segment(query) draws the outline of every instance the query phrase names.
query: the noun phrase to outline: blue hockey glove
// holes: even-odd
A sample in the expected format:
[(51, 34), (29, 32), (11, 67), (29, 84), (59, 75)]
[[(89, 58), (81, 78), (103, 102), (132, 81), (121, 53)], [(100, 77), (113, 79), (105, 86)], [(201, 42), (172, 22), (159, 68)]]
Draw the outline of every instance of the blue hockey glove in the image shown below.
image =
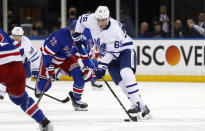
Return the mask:
[(38, 77), (38, 71), (32, 71), (32, 77), (35, 79), (39, 78)]
[(50, 66), (46, 68), (46, 73), (47, 79), (51, 78), (51, 81), (54, 81), (55, 79), (55, 70), (54, 72), (55, 69), (53, 65), (50, 65)]
[(95, 69), (96, 78), (99, 79), (100, 79), (105, 75), (108, 64), (100, 62), (99, 61), (97, 69)]
[(84, 45), (84, 47), (87, 47), (86, 42), (86, 37), (84, 36), (80, 33), (74, 33), (73, 32), (72, 37), (75, 43), (75, 45), (79, 53), (83, 55), (86, 55), (86, 52), (84, 52), (82, 45)]
[(106, 72), (106, 70), (101, 68), (97, 68), (95, 71), (96, 77), (97, 79), (101, 79), (103, 76), (104, 78), (104, 76)]
[(83, 34), (82, 36), (82, 33), (73, 33), (72, 35), (73, 41), (74, 41), (77, 48), (78, 48), (82, 45), (84, 45), (85, 47), (86, 42), (86, 38)]

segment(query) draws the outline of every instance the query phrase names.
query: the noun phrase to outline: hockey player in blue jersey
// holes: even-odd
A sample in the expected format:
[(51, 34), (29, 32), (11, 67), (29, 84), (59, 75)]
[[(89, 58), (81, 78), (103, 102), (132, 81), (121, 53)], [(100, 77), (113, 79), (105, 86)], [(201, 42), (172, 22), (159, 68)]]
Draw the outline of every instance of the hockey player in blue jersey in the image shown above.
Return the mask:
[[(81, 72), (80, 67), (77, 60), (74, 56), (74, 55), (77, 51), (77, 50), (73, 45), (74, 43), (69, 29), (68, 28), (64, 28), (57, 31), (50, 35), (50, 37), (46, 39), (42, 48), (41, 47), (42, 55), (42, 59), (40, 64), (39, 73), (39, 79), (37, 82), (36, 87), (36, 91), (35, 93), (36, 97), (39, 97), (45, 86), (48, 81), (49, 77), (51, 79), (46, 90), (47, 91), (51, 86), (51, 81), (55, 80), (55, 71), (53, 71), (57, 68), (60, 68), (65, 72), (71, 76), (72, 76), (74, 81), (73, 88), (73, 92), (68, 93), (70, 95), (72, 99), (72, 103), (74, 107), (74, 110), (78, 111), (83, 110), (83, 111), (88, 109), (87, 108), (88, 104), (84, 102), (81, 101), (81, 99), (84, 87), (84, 81), (83, 77), (84, 75), (82, 71)], [(89, 60), (87, 56), (85, 57), (81, 56), (83, 62), (85, 66), (93, 67)]]
[(85, 28), (89, 28), (95, 43), (99, 48), (102, 55), (102, 57), (99, 62), (97, 68), (95, 72), (97, 78), (102, 78), (105, 74), (107, 68), (112, 78), (116, 85), (119, 85), (124, 92), (131, 103), (131, 108), (127, 111), (130, 113), (141, 113), (141, 116), (144, 117), (148, 115), (150, 111), (143, 101), (139, 92), (138, 84), (135, 77), (136, 67), (136, 53), (133, 47), (133, 42), (131, 38), (127, 35), (125, 30), (122, 27), (121, 23), (115, 20), (109, 16), (110, 13), (108, 7), (104, 6), (99, 6), (95, 12), (89, 15), (85, 14), (79, 17), (76, 25), (75, 32), (73, 35), (76, 44), (78, 48), (82, 48), (81, 44), (84, 45), (84, 40), (82, 34)]
[[(99, 56), (99, 54), (95, 48), (97, 46), (95, 46), (93, 41), (92, 38), (90, 31), (88, 28), (86, 28), (83, 33), (83, 34), (86, 38), (86, 42), (87, 44), (86, 49), (91, 56), (94, 60), (97, 60)], [(95, 79), (91, 79), (91, 83), (92, 87), (95, 87), (100, 88), (104, 85), (98, 84), (97, 85), (97, 81)], [(70, 24), (69, 28), (72, 34), (74, 32), (77, 20), (73, 21)], [(59, 80), (62, 74), (67, 74), (65, 73), (60, 69), (59, 69), (56, 74), (57, 80)], [(77, 57), (79, 58), (77, 53), (76, 56)], [(83, 69), (85, 69), (84, 67)]]
[[(35, 102), (32, 97), (31, 98), (25, 90), (25, 86), (26, 74), (22, 63), (23, 59), (21, 55), (20, 50), (17, 46), (19, 43), (10, 38), (7, 33), (5, 33), (0, 27), (0, 78), (0, 83), (5, 85), (6, 91), (8, 94), (11, 101), (15, 104), (19, 106), (20, 106), (23, 111), (34, 119), (40, 126), (40, 131), (54, 131), (53, 126), (51, 122), (47, 119), (42, 111)], [(1, 86), (0, 89), (1, 91)]]

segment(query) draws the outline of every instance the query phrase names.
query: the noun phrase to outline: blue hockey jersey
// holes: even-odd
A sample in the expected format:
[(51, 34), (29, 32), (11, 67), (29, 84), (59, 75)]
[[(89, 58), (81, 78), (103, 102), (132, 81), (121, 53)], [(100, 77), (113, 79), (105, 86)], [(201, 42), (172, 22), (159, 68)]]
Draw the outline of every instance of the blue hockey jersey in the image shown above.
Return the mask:
[[(63, 63), (65, 59), (73, 56), (73, 53), (72, 53), (75, 48), (73, 48), (73, 41), (71, 36), (70, 31), (68, 28), (64, 28), (57, 31), (50, 35), (50, 37), (46, 39), (42, 48), (41, 47), (42, 55), (48, 55), (53, 57), (47, 57), (48, 59), (43, 62), (46, 63), (46, 61), (53, 61), (51, 62), (58, 65)], [(53, 59), (51, 60), (47, 60), (49, 59)], [(48, 65), (50, 64), (45, 64)]]
[(21, 44), (16, 41), (10, 38), (8, 34), (6, 33), (0, 28), (0, 65), (8, 63), (15, 61), (23, 61), (23, 59), (20, 52), (20, 48), (17, 47), (20, 46), (20, 45)]

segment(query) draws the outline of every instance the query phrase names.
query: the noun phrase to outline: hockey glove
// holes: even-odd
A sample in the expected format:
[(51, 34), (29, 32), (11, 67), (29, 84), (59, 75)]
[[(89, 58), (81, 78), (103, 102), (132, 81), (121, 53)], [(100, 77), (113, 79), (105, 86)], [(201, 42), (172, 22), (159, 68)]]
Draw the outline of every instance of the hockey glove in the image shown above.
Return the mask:
[(94, 72), (92, 71), (94, 70), (88, 67), (84, 67), (82, 71), (83, 73), (83, 77), (82, 77), (85, 82), (90, 81), (88, 80), (96, 81), (96, 76)]
[(55, 70), (54, 72), (55, 69), (53, 65), (50, 65), (50, 66), (46, 68), (46, 73), (47, 79), (51, 78), (51, 81), (54, 81), (55, 79)]
[(105, 63), (100, 62), (98, 63), (98, 67), (99, 68), (95, 69), (96, 78), (99, 79), (100, 79), (105, 75), (106, 71), (108, 65)]
[(96, 77), (97, 79), (101, 79), (103, 76), (104, 78), (104, 76), (106, 72), (106, 70), (101, 68), (97, 68), (95, 71)]
[(82, 33), (73, 33), (72, 35), (73, 41), (74, 41), (77, 48), (79, 47), (83, 47), (80, 45), (84, 45), (86, 48), (85, 43), (86, 45), (86, 38), (83, 34), (82, 36)]
[(38, 71), (32, 71), (32, 77), (35, 79), (39, 78), (38, 77)]

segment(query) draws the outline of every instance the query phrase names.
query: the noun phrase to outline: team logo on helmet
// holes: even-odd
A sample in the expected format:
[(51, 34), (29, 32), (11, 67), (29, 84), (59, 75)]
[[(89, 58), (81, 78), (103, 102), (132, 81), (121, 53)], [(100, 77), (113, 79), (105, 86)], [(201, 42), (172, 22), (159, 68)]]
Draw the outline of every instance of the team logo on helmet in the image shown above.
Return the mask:
[(2, 43), (4, 39), (3, 35), (1, 33), (0, 35), (0, 43)]

